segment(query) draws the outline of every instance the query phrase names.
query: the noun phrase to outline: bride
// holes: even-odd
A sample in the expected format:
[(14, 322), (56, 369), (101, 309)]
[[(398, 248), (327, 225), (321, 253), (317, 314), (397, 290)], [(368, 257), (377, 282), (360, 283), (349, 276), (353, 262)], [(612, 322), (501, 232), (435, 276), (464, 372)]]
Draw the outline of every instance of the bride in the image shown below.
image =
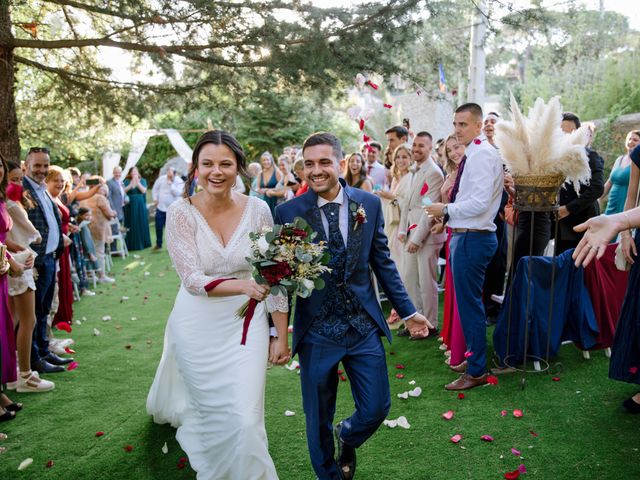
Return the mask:
[[(163, 354), (147, 400), (147, 410), (157, 423), (169, 423), (178, 429), (176, 437), (187, 456), (199, 479), (260, 480), (278, 479), (269, 453), (264, 422), (264, 395), (267, 359), (279, 365), (289, 360), (287, 329), (287, 298), (268, 296), (268, 288), (252, 280), (250, 266), (246, 260), (250, 253), (249, 233), (274, 225), (266, 202), (254, 197), (248, 197), (233, 191), (237, 175), (244, 172), (245, 155), (237, 140), (227, 132), (215, 130), (203, 134), (195, 146), (184, 198), (174, 203), (168, 210), (167, 227), (167, 248), (182, 283), (166, 328)], [(241, 345), (243, 319), (237, 318), (235, 314), (248, 297), (266, 303), (266, 309), (271, 311), (278, 337), (269, 341), (269, 328), (264, 303), (259, 303), (249, 327), (246, 345)], [(196, 174), (201, 191), (189, 198), (187, 192)]]

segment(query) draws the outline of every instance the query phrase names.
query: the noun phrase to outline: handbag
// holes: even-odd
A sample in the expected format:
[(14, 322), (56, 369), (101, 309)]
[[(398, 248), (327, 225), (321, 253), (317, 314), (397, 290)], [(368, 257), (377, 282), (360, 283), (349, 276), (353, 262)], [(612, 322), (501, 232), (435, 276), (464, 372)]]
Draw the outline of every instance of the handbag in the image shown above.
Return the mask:
[(390, 214), (391, 212), (391, 217), (388, 224), (392, 225), (399, 224), (400, 222), (400, 210), (397, 199), (392, 201), (391, 202), (391, 209)]
[[(623, 243), (619, 242), (615, 250), (615, 254), (614, 261), (616, 268), (621, 271), (628, 271), (631, 269), (631, 265), (624, 256), (622, 249), (622, 244)], [(640, 183), (637, 190), (635, 204), (637, 208), (640, 195)], [(633, 229), (631, 235), (633, 242), (633, 233)]]

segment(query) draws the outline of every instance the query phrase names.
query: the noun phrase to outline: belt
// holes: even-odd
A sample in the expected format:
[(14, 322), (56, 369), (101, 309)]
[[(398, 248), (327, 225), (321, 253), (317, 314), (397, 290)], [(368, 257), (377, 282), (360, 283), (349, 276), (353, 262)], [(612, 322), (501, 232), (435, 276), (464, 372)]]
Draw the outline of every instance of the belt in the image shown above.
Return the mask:
[(452, 233), (486, 233), (484, 234), (495, 233), (489, 230), (474, 229), (460, 228), (452, 228)]

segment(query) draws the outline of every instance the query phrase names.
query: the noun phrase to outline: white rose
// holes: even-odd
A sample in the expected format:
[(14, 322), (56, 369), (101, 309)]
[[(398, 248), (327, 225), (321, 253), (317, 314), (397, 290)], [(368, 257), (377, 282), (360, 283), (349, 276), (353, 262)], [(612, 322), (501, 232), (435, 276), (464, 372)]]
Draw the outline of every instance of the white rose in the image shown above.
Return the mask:
[(269, 247), (269, 244), (264, 236), (261, 236), (257, 243), (257, 246), (261, 255), (264, 255), (267, 251)]
[(307, 279), (303, 279), (302, 282), (303, 286), (309, 290), (309, 291), (313, 290), (314, 286), (314, 282), (311, 280)]

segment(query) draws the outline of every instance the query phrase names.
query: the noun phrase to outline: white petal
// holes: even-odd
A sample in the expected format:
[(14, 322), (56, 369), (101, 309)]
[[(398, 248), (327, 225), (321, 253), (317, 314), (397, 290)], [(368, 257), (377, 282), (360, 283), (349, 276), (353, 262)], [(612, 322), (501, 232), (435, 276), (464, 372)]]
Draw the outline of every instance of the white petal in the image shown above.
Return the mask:
[(98, 329), (94, 328), (93, 331), (93, 335), (95, 336), (99, 336), (101, 333)]
[(397, 394), (397, 397), (403, 399), (408, 399), (409, 393), (410, 392), (405, 392)]
[(75, 320), (75, 321), (74, 323), (79, 326), (82, 325), (82, 324), (80, 320)]
[(162, 450), (161, 448), (163, 454), (167, 454), (168, 452), (168, 447), (166, 442), (165, 442), (162, 448)]
[(409, 385), (415, 385), (416, 381), (415, 380), (411, 380), (409, 383)]
[(288, 410), (287, 409), (284, 413), (284, 415), (288, 417), (296, 415), (295, 414), (295, 412)]
[(397, 425), (397, 421), (395, 420), (387, 420), (385, 419), (382, 423), (390, 428), (395, 428)]
[(421, 395), (422, 391), (421, 387), (417, 387), (412, 390), (408, 392), (408, 395), (412, 397), (418, 397)]
[(299, 366), (299, 362), (294, 360), (289, 365), (285, 365), (285, 368), (291, 371), (292, 371), (296, 370)]
[(106, 315), (102, 317), (102, 320), (105, 321), (109, 321), (113, 318), (109, 315)]
[(402, 416), (400, 416), (397, 420), (397, 425), (402, 428), (407, 429), (411, 428), (410, 427), (410, 425), (407, 420), (406, 417)]
[(23, 460), (18, 467), (18, 470), (24, 470), (30, 466), (33, 462), (33, 460), (32, 458), (28, 458), (24, 460)]

